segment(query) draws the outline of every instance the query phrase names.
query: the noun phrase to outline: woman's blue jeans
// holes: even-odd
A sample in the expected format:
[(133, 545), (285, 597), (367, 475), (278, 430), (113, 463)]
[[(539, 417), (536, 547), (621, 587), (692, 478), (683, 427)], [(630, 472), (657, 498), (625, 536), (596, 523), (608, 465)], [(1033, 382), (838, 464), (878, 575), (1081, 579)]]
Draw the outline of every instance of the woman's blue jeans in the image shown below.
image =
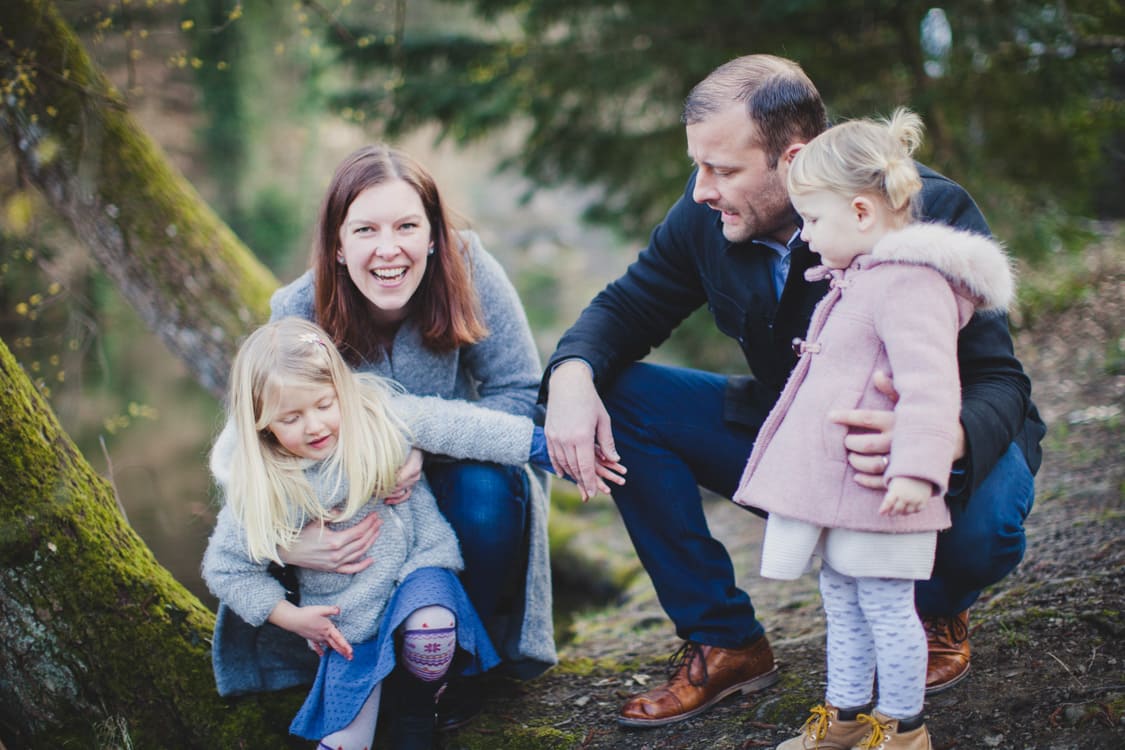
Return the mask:
[[(624, 371), (603, 399), (611, 418), (616, 446), (628, 471), (628, 481), (612, 493), (640, 560), (652, 580), (660, 601), (682, 639), (728, 648), (740, 647), (764, 633), (748, 595), (736, 586), (733, 566), (725, 547), (710, 534), (703, 510), (699, 485), (727, 498), (734, 494), (757, 432), (723, 420), (725, 376), (700, 371), (637, 362)], [(933, 579), (916, 586), (916, 603), (922, 616), (955, 614), (974, 602), (983, 587), (1000, 580), (1015, 568), (1024, 553), (1023, 521), (1031, 507), (1034, 483), (1022, 454), (1014, 444), (967, 502), (952, 501), (953, 527), (940, 535)]]
[(525, 532), (528, 524), (530, 487), (523, 467), (471, 461), (448, 462), (428, 461), (425, 472), (440, 509), (457, 534), (465, 564), (460, 580), (478, 613), (485, 622), (498, 611), (504, 596), (514, 584), (515, 578), (526, 570)]

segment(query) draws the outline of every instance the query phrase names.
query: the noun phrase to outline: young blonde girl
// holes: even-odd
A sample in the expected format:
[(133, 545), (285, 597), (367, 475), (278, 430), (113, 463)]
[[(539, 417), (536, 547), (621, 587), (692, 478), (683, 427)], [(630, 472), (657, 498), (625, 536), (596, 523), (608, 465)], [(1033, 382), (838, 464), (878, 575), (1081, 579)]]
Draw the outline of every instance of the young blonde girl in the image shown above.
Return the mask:
[[(993, 240), (940, 225), (912, 223), (912, 207), (922, 185), (911, 155), (922, 139), (922, 123), (916, 115), (900, 108), (888, 121), (858, 120), (833, 127), (804, 146), (787, 171), (790, 199), (803, 221), (801, 236), (824, 264), (806, 272), (809, 280), (829, 279), (829, 291), (813, 313), (806, 339), (793, 341), (800, 358), (775, 407), (761, 428), (734, 500), (769, 511), (762, 556), (762, 575), (790, 580), (804, 573), (814, 555), (821, 558), (820, 588), (827, 619), (827, 691), (825, 704), (814, 708), (801, 733), (778, 748), (931, 748), (922, 716), (927, 662), (926, 636), (914, 608), (913, 581), (931, 576), (937, 532), (951, 524), (944, 498), (951, 466), (962, 439), (956, 337), (975, 310), (1004, 310), (1014, 294), (1007, 256)], [(857, 482), (844, 448), (845, 427), (828, 421), (833, 409), (894, 409), (895, 423), (883, 490), (868, 489)], [(896, 400), (875, 385), (880, 373), (892, 376)], [(878, 678), (878, 703), (872, 704), (873, 682)]]
[[(457, 542), (423, 478), (404, 503), (385, 504), (411, 445), (448, 456), (512, 464), (528, 463), (534, 429), (531, 420), (458, 402), (399, 394), (378, 377), (352, 373), (327, 335), (315, 324), (289, 317), (262, 327), (249, 336), (238, 352), (231, 375), (228, 425), (212, 450), (211, 467), (226, 497), (203, 560), (203, 576), (212, 592), (236, 615), (254, 627), (270, 623), (300, 636), (321, 656), (315, 684), (289, 730), (333, 750), (371, 747), (383, 678), (396, 708), (391, 743), (395, 749), (432, 747), (434, 698), (458, 652), (468, 675), (497, 665), (499, 659), (455, 574), (463, 565)], [(353, 575), (297, 568), (300, 603), (288, 601), (286, 588), (270, 573), (270, 564), (281, 565), (279, 554), (309, 522), (323, 522), (328, 529), (349, 528), (375, 512), (382, 524), (369, 553), (372, 563)], [(223, 655), (215, 653), (216, 674), (221, 672)]]

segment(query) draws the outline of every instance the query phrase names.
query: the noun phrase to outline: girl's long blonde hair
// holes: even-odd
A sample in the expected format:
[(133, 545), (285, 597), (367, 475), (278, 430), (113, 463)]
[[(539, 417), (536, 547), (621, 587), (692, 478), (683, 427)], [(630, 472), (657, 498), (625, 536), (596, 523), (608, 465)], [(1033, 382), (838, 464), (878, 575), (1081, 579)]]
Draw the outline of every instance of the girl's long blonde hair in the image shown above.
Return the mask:
[[(326, 333), (313, 323), (297, 318), (286, 318), (265, 325), (253, 332), (241, 346), (234, 362), (229, 386), (228, 409), (235, 436), (227, 501), (245, 531), (250, 557), (257, 562), (268, 558), (280, 563), (277, 548), (290, 546), (305, 523), (313, 520), (342, 521), (352, 517), (373, 497), (383, 497), (395, 486), (397, 473), (406, 457), (406, 428), (387, 406), (391, 386), (375, 376), (358, 375), (351, 371)], [(337, 491), (346, 476), (347, 498), (342, 512), (328, 512), (303, 473), (309, 462), (284, 450), (268, 427), (277, 415), (285, 387), (330, 386), (336, 390), (341, 419), (336, 448), (327, 460), (327, 474)]]
[(826, 190), (850, 199), (858, 195), (879, 197), (903, 224), (916, 216), (917, 198), (923, 185), (912, 156), (922, 142), (923, 124), (919, 116), (905, 108), (897, 108), (889, 119), (861, 119), (844, 122), (829, 129), (805, 145), (793, 159), (788, 172), (788, 189), (791, 194), (802, 194), (817, 190)]

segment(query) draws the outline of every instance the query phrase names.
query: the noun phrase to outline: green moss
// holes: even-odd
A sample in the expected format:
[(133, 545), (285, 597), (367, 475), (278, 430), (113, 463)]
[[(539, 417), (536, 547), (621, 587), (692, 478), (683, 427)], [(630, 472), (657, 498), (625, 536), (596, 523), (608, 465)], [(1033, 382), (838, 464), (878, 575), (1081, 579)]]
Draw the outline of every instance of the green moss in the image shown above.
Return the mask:
[(578, 657), (576, 658), (562, 658), (553, 671), (564, 674), (582, 676), (588, 676), (598, 673), (612, 674), (635, 671), (638, 665), (635, 661), (624, 661), (617, 659), (595, 659), (587, 657)]
[(570, 750), (580, 745), (585, 735), (562, 731), (554, 727), (514, 726), (510, 725), (503, 728), (494, 730), (482, 728), (472, 732), (463, 733), (446, 746), (452, 750), (495, 750), (500, 747), (509, 750)]
[(285, 747), (288, 721), (297, 707), (294, 699), (269, 696), (260, 702), (232, 705), (217, 696), (210, 666), (210, 640), (215, 616), (171, 577), (120, 515), (110, 485), (92, 470), (60, 427), (51, 410), (19, 368), (7, 348), (0, 344), (0, 498), (0, 590), (6, 615), (5, 649), (0, 655), (0, 668), (6, 671), (20, 667), (28, 679), (0, 685), (5, 721), (12, 709), (23, 723), (14, 731), (33, 735), (35, 747), (87, 747), (108, 735), (127, 736), (136, 747), (163, 747), (171, 733), (181, 738), (184, 746)]
[(822, 674), (816, 675), (817, 679), (813, 680), (801, 675), (782, 671), (780, 684), (754, 704), (745, 720), (797, 728), (807, 719), (810, 707), (823, 702)]

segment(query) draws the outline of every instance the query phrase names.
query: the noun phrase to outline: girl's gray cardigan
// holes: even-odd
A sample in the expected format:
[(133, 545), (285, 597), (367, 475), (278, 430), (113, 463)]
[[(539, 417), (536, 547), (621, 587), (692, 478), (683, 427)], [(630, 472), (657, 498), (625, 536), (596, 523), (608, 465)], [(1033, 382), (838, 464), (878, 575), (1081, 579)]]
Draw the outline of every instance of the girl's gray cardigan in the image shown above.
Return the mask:
[[(460, 237), (467, 247), (472, 275), (489, 335), (479, 343), (448, 353), (436, 353), (423, 346), (416, 323), (408, 318), (396, 334), (391, 357), (359, 368), (394, 380), (412, 394), (469, 402), (508, 414), (530, 417), (535, 416), (541, 366), (525, 313), (516, 292), (499, 263), (484, 249), (475, 233), (463, 232)], [(548, 473), (526, 466), (530, 489), (529, 556), (523, 597), (510, 617), (486, 624), (507, 671), (526, 680), (544, 671), (557, 662), (553, 633), (551, 584), (548, 548)], [(308, 668), (307, 653), (295, 653), (290, 649), (277, 646), (273, 625), (250, 632), (236, 618), (224, 617), (222, 611), (215, 638), (226, 638), (243, 658), (224, 693), (276, 689), (300, 683)], [(313, 276), (311, 270), (276, 292), (271, 299), (271, 321), (291, 315), (315, 321), (313, 306)], [(451, 426), (457, 421), (453, 414), (434, 414), (442, 425)]]
[[(455, 534), (440, 512), (425, 480), (417, 483), (408, 501), (390, 506), (374, 497), (348, 521), (327, 524), (333, 530), (351, 527), (373, 512), (383, 520), (379, 535), (368, 553), (376, 562), (355, 575), (297, 569), (302, 605), (339, 605), (340, 613), (335, 622), (346, 639), (353, 643), (372, 640), (378, 632), (383, 610), (398, 584), (414, 571), (424, 567), (439, 567), (459, 571), (463, 565)], [(464, 402), (451, 403), (441, 399), (399, 395), (393, 399), (393, 408), (411, 429), (411, 443), (423, 450), (463, 459), (474, 459), (506, 464), (526, 463), (531, 442), (532, 422), (526, 418), (486, 410)], [(260, 627), (287, 592), (268, 570), (268, 560), (256, 562), (249, 557), (245, 534), (226, 502), (219, 515), (203, 559), (203, 577), (212, 593), (250, 625)], [(311, 464), (305, 471), (322, 506), (328, 509), (341, 507), (347, 496), (347, 481), (336, 482), (326, 471), (324, 461)], [(224, 486), (229, 475), (233, 446), (233, 430), (227, 429), (216, 442), (211, 458), (213, 470)]]

